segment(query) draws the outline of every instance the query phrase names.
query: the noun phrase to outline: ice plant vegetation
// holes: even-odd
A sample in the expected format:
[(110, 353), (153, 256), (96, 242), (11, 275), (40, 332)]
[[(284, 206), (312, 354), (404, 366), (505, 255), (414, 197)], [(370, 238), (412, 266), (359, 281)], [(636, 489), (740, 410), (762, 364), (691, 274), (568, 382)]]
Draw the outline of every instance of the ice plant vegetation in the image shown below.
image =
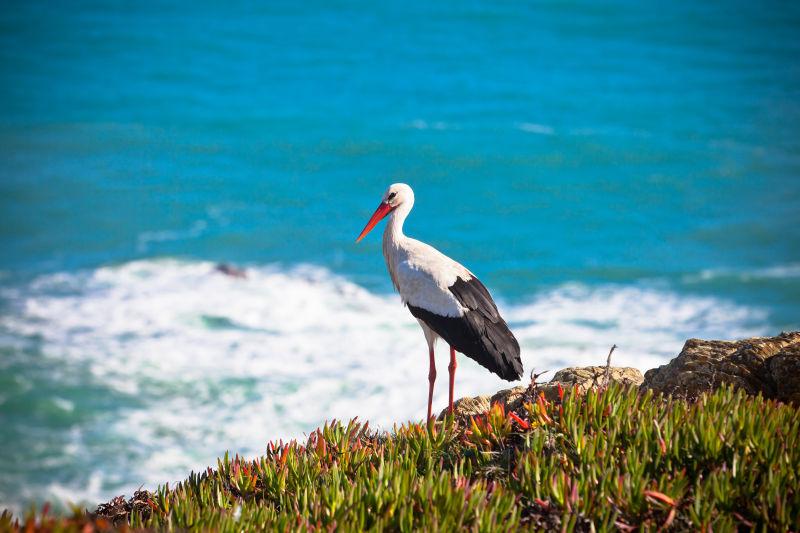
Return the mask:
[(375, 433), (364, 422), (332, 422), (313, 432), (305, 443), (269, 443), (264, 455), (255, 459), (224, 456), (215, 467), (193, 475), (175, 486), (164, 485), (151, 492), (141, 491), (128, 501), (118, 497), (93, 513), (77, 512), (71, 517), (54, 517), (43, 511), (17, 520), (6, 513), (0, 519), (0, 530), (31, 528), (56, 531), (121, 528), (192, 529), (231, 531), (270, 530), (446, 530), (507, 531), (549, 529), (572, 531), (605, 530), (800, 530), (800, 417), (795, 407), (724, 388), (693, 402), (666, 399), (614, 385), (582, 394), (568, 389), (552, 402), (530, 389), (527, 401), (514, 413), (496, 404), (486, 415), (440, 423), (401, 425), (388, 434)]

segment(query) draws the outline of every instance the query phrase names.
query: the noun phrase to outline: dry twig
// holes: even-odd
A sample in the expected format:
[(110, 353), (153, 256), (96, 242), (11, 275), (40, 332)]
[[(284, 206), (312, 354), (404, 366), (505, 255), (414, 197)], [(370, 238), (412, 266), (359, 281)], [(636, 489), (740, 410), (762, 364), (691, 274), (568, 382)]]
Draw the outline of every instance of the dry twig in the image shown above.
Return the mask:
[(610, 377), (610, 372), (611, 358), (613, 351), (618, 347), (615, 343), (611, 348), (608, 355), (605, 373), (604, 383), (603, 388), (607, 388), (609, 383)]

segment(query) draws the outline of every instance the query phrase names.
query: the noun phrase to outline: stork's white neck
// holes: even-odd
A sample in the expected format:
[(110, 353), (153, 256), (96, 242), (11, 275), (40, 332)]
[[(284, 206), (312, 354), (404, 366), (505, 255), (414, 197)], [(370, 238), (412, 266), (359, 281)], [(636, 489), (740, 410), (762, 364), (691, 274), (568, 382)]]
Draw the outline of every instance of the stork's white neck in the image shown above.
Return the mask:
[(382, 245), (383, 253), (390, 276), (396, 289), (400, 292), (400, 288), (396, 274), (397, 270), (397, 265), (404, 253), (403, 250), (406, 246), (408, 240), (403, 232), (403, 224), (410, 211), (413, 206), (413, 201), (401, 204), (392, 212), (384, 230)]
[(413, 202), (409, 203), (405, 202), (392, 211), (384, 231), (383, 239), (384, 247), (388, 244), (397, 247), (405, 237), (403, 230), (403, 225), (406, 218), (410, 212), (413, 206)]

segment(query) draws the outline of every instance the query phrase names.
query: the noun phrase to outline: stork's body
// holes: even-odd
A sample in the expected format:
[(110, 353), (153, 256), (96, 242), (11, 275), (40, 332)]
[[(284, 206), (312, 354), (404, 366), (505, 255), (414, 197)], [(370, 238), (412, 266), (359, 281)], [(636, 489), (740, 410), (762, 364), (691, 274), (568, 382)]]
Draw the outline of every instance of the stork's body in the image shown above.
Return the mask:
[(383, 237), (383, 252), (392, 282), (400, 294), (403, 302), (421, 325), (428, 345), (430, 366), (429, 373), (428, 419), (432, 413), (432, 394), (436, 373), (434, 357), (434, 347), (437, 339), (441, 338), (450, 345), (449, 386), (449, 406), (452, 411), (454, 380), (456, 365), (455, 351), (463, 353), (502, 378), (511, 381), (519, 379), (522, 374), (519, 345), (503, 319), (485, 286), (466, 268), (429, 245), (403, 235), (403, 224), (414, 203), (413, 191), (406, 184), (393, 184), (386, 192), (380, 205), (358, 238), (363, 238), (385, 215), (390, 215)]

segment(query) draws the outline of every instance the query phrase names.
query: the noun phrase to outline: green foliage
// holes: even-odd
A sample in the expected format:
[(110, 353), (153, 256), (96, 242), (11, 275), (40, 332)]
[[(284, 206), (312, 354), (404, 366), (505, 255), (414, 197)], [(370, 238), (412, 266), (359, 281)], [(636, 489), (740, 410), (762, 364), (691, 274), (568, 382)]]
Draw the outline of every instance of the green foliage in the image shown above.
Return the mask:
[(512, 413), (495, 404), (487, 414), (460, 424), (451, 418), (443, 423), (402, 425), (386, 436), (370, 431), (367, 424), (331, 422), (313, 433), (305, 443), (271, 443), (263, 456), (253, 460), (227, 456), (219, 459), (216, 470), (210, 468), (172, 487), (166, 485), (151, 493), (137, 493), (137, 501), (115, 500), (95, 516), (76, 512), (71, 519), (32, 513), (20, 524), (6, 514), (0, 517), (0, 530), (34, 527), (52, 531), (118, 527), (236, 531), (267, 530), (426, 530), (515, 531), (521, 529), (606, 530), (610, 529), (741, 530), (800, 530), (800, 416), (795, 408), (724, 388), (693, 403), (665, 399), (612, 385), (606, 390), (591, 390), (584, 395), (568, 390), (561, 401), (549, 402), (541, 396)]

